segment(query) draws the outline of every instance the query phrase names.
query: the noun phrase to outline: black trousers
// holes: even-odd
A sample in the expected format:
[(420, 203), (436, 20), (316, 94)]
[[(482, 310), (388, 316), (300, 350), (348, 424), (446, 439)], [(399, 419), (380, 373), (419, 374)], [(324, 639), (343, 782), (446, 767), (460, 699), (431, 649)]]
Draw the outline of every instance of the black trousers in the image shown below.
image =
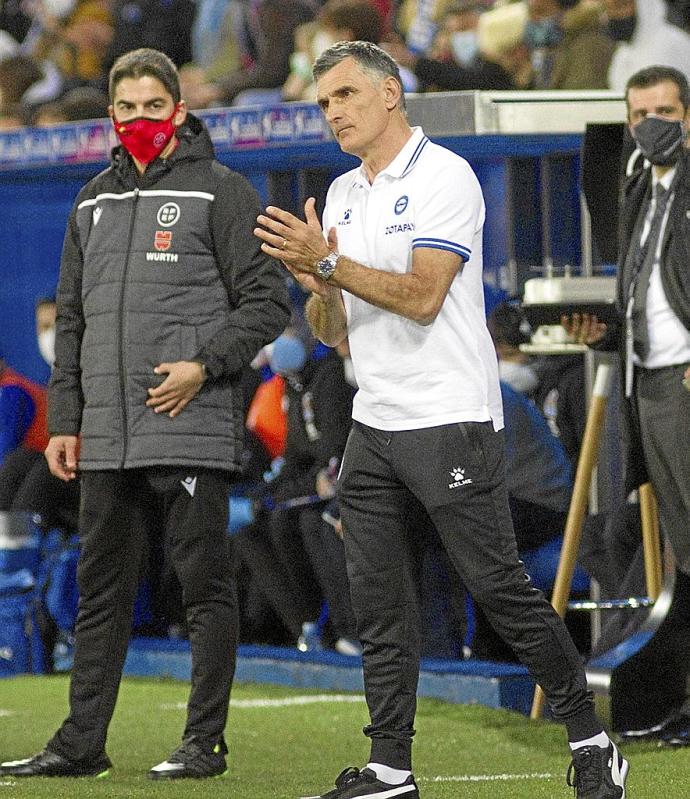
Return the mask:
[(80, 522), (82, 549), (77, 576), (80, 598), (75, 634), (75, 653), (70, 685), (70, 713), (47, 747), (74, 761), (94, 758), (104, 750), (108, 728), (114, 709), (131, 630), (133, 604), (137, 591), (142, 561), (146, 553), (149, 520), (157, 522), (166, 538), (166, 545), (181, 585), (192, 653), (192, 681), (184, 738), (195, 735), (201, 745), (211, 748), (220, 743), (223, 748), (231, 684), (234, 675), (237, 634), (237, 602), (230, 561), (227, 532), (228, 476), (221, 471), (160, 467), (128, 470), (87, 472), (82, 475)]
[(380, 431), (355, 422), (346, 447), (339, 483), (339, 496), (353, 606), (363, 653), (365, 689), (371, 722), (364, 731), (371, 739), (371, 761), (406, 769), (411, 768), (411, 747), (419, 670), (420, 618), (414, 583), (418, 562), (418, 543), (407, 519), (419, 503), (425, 508), (455, 569), (498, 633), (510, 646), (544, 690), (555, 718), (567, 724), (569, 740), (582, 740), (601, 732), (587, 688), (583, 662), (562, 620), (530, 582), (518, 557), (505, 484), (503, 432), (494, 432), (491, 423), (462, 423), (417, 430), (393, 432)]
[(282, 623), (292, 644), (296, 643), (301, 631), (303, 622), (318, 617), (320, 605), (320, 591), (304, 548), (299, 528), (299, 511), (294, 509), (289, 511), (279, 510), (260, 514), (256, 523), (240, 531), (232, 540), (244, 568), (251, 573), (251, 578), (277, 617)]
[(356, 634), (356, 626), (351, 603), (343, 543), (331, 525), (323, 520), (321, 505), (317, 508), (303, 510), (299, 518), (299, 524), (304, 546), (317, 579), (323, 597), (328, 603), (330, 624), (334, 638), (354, 638)]

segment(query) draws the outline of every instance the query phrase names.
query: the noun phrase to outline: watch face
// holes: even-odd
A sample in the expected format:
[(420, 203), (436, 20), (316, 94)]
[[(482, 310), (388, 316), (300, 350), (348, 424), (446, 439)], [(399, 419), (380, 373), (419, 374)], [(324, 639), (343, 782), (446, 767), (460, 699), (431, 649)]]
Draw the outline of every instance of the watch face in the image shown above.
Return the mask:
[(318, 262), (317, 269), (317, 273), (322, 279), (327, 280), (333, 275), (336, 267), (337, 256), (336, 254), (332, 254)]

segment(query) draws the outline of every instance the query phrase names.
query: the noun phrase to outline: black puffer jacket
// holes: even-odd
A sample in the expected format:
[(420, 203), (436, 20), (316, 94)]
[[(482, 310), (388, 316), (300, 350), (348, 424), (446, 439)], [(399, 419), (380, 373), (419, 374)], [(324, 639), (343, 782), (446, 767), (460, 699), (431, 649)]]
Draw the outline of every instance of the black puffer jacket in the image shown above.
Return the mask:
[[(128, 468), (157, 465), (198, 466), (234, 470), (238, 466), (243, 436), (243, 402), (239, 373), (262, 346), (276, 338), (288, 323), (289, 309), (285, 280), (277, 264), (265, 256), (252, 232), (260, 209), (258, 197), (246, 179), (215, 161), (211, 141), (202, 123), (191, 115), (179, 134), (180, 144), (167, 161), (155, 160), (140, 177), (128, 155), (116, 148), (111, 166), (92, 180), (80, 191), (69, 219), (60, 272), (55, 365), (49, 391), (49, 427), (51, 434), (82, 435), (80, 467), (85, 470)], [(160, 363), (194, 359), (206, 363), (209, 378), (198, 395), (176, 419), (146, 407), (147, 390), (164, 380), (152, 371)]]

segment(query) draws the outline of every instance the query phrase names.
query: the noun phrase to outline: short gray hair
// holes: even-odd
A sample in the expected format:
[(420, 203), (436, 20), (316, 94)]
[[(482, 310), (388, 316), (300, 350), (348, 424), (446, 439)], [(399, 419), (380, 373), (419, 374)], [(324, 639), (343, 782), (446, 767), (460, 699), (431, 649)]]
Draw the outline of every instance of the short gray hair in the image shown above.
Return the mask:
[(341, 62), (348, 58), (353, 58), (363, 72), (373, 79), (382, 80), (392, 76), (400, 86), (401, 98), (398, 105), (404, 113), (406, 107), (404, 89), (398, 66), (391, 56), (378, 46), (370, 42), (362, 41), (341, 41), (325, 50), (316, 60), (312, 69), (314, 81), (318, 81), (320, 77)]

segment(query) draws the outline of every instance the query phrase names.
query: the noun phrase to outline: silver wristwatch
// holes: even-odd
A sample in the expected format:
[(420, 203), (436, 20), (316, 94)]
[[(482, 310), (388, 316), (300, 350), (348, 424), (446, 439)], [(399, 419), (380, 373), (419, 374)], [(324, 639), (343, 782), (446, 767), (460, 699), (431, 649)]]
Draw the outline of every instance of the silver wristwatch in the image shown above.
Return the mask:
[(339, 258), (339, 253), (336, 251), (332, 251), (329, 255), (319, 261), (316, 266), (316, 274), (325, 281), (328, 281), (332, 276), (335, 271), (337, 259)]

